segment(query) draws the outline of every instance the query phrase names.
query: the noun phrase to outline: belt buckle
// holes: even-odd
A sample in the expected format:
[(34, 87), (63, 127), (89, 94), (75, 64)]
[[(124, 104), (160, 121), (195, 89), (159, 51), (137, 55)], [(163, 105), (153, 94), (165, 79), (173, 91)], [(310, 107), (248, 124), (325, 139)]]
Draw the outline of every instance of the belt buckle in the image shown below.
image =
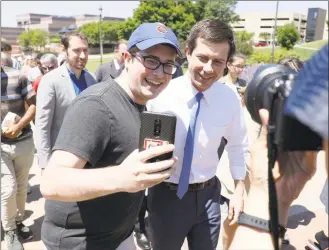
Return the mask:
[(205, 182), (203, 182), (202, 184), (201, 182), (199, 189), (201, 190), (205, 188)]

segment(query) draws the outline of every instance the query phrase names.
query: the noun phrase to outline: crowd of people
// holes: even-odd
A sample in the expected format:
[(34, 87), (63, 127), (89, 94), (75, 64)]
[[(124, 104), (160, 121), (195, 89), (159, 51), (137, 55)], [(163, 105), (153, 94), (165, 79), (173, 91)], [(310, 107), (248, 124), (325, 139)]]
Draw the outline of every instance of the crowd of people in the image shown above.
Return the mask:
[[(245, 56), (236, 50), (233, 31), (228, 24), (218, 20), (207, 19), (194, 24), (188, 36), (185, 51), (188, 67), (184, 75), (180, 62), (183, 55), (177, 37), (171, 29), (160, 23), (142, 23), (131, 35), (128, 41), (120, 40), (114, 46), (114, 61), (100, 65), (95, 74), (85, 69), (88, 59), (88, 38), (78, 31), (67, 32), (61, 39), (61, 52), (59, 56), (49, 53), (38, 56), (26, 56), (24, 63), (11, 55), (11, 46), (4, 42), (1, 47), (1, 221), (8, 250), (23, 250), (22, 241), (33, 238), (33, 232), (22, 223), (28, 189), (28, 176), (36, 152), (41, 177), (40, 190), (45, 199), (45, 214), (41, 230), (41, 238), (47, 250), (72, 250), (76, 249), (95, 250), (135, 250), (134, 234), (139, 247), (145, 250), (180, 250), (186, 238), (190, 250), (217, 249), (221, 230), (223, 249), (274, 249), (273, 239), (269, 231), (241, 221), (241, 214), (269, 224), (267, 173), (263, 170), (266, 165), (268, 110), (260, 110), (262, 125), (253, 121), (245, 105), (244, 98), (248, 82), (241, 78), (246, 62)], [(328, 45), (304, 65), (297, 58), (286, 58), (278, 63), (286, 66), (299, 73), (296, 82), (285, 111), (300, 120), (324, 138), (324, 148), (327, 154), (328, 123)], [(277, 166), (281, 170), (276, 179), (280, 228), (287, 227), (288, 210), (314, 172), (317, 152), (294, 152), (282, 155)], [(139, 152), (140, 113), (147, 111), (174, 114), (177, 120), (174, 144), (163, 145)], [(314, 88), (314, 95), (305, 98), (305, 104), (302, 110), (297, 99), (306, 88)], [(322, 110), (315, 126), (306, 119), (313, 107)], [(328, 249), (328, 231), (317, 234), (320, 249)], [(148, 159), (173, 151), (173, 158), (151, 163)], [(321, 197), (327, 207), (328, 195), (325, 187)], [(289, 241), (282, 233), (280, 237), (281, 244)], [(314, 72), (318, 72), (317, 84), (313, 84)], [(293, 189), (287, 187), (298, 182)]]

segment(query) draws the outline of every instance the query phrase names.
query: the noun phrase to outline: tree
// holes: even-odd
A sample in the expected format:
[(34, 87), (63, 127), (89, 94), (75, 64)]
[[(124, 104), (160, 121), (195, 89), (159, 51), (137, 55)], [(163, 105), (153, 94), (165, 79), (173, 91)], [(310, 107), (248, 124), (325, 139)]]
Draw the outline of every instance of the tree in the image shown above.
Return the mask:
[(27, 47), (31, 46), (34, 48), (43, 48), (48, 42), (49, 33), (45, 31), (40, 29), (33, 29), (28, 32), (26, 31), (22, 33), (21, 34), (18, 39), (20, 45), (27, 48)]
[(328, 20), (326, 20), (327, 28), (328, 30), (329, 25)]
[(94, 45), (99, 44), (99, 23), (97, 22), (91, 22), (93, 23), (88, 23), (81, 26), (78, 30), (84, 34), (88, 39), (89, 46), (90, 45)]
[(194, 15), (195, 10), (193, 2), (188, 0), (182, 1), (175, 1), (171, 0), (165, 1), (142, 1), (139, 6), (134, 12), (133, 17), (128, 19), (127, 21), (120, 26), (119, 34), (119, 38), (129, 39), (132, 32), (137, 28), (139, 24), (147, 22), (159, 22), (164, 24), (169, 27), (173, 30), (180, 40), (185, 40), (191, 28), (196, 21)]
[(204, 10), (204, 14), (203, 18), (210, 19), (219, 19), (227, 23), (231, 23), (238, 22), (239, 20), (239, 15), (238, 15), (234, 12), (237, 1), (235, 0), (223, 0), (219, 1), (211, 1), (207, 2), (207, 3)]
[(254, 33), (250, 33), (246, 31), (238, 31), (240, 32), (235, 32), (235, 38), (236, 50), (248, 56), (252, 54), (253, 52), (252, 39), (254, 35)]
[(269, 38), (270, 40), (271, 34), (267, 32), (263, 32), (259, 34), (259, 37), (262, 38), (267, 42), (268, 42)]
[(19, 44), (20, 45), (23, 47), (28, 48), (30, 44), (29, 43), (29, 37), (28, 32), (24, 31), (26, 32), (21, 33), (18, 38)]
[(60, 34), (53, 34), (55, 35), (50, 35), (49, 37), (49, 41), (52, 43), (60, 43), (61, 42), (61, 38)]
[(102, 35), (103, 43), (106, 44), (111, 44), (115, 43), (118, 39), (118, 30), (121, 22), (114, 21), (108, 21), (106, 22), (102, 22)]
[[(111, 21), (103, 21), (102, 24), (102, 38), (103, 44), (112, 44), (118, 40), (118, 31), (120, 23), (121, 22)], [(99, 32), (99, 22), (91, 22), (93, 23), (89, 23), (85, 24), (79, 28), (79, 32), (80, 31), (87, 36), (89, 44), (93, 46), (99, 45), (100, 41)]]
[(287, 24), (283, 26), (277, 28), (277, 40), (280, 46), (287, 49), (288, 50), (293, 49), (294, 45), (300, 40), (300, 36), (299, 32), (294, 24)]
[(224, 21), (229, 22), (238, 21), (238, 16), (233, 12), (237, 1), (231, 0), (226, 0), (218, 2), (205, 1), (177, 0), (156, 1), (146, 0), (145, 1), (141, 1), (139, 7), (135, 10), (132, 18), (128, 18), (120, 27), (118, 33), (120, 39), (128, 39), (133, 31), (137, 28), (139, 24), (147, 22), (159, 22), (164, 24), (171, 28), (178, 37), (181, 42), (185, 41), (193, 25), (197, 22), (205, 18), (219, 18)]

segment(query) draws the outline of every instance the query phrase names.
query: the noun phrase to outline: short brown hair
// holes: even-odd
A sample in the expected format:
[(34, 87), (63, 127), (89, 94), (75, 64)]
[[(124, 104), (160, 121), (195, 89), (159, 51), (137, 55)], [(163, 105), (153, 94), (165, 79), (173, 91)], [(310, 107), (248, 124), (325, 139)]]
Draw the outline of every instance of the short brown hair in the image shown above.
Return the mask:
[(196, 46), (197, 38), (201, 38), (213, 43), (218, 43), (226, 41), (229, 43), (230, 48), (228, 58), (230, 58), (235, 52), (234, 34), (230, 26), (226, 23), (217, 19), (206, 19), (200, 21), (193, 26), (188, 37), (187, 42), (187, 46), (190, 53), (192, 53)]
[(114, 51), (117, 51), (118, 50), (120, 45), (122, 44), (126, 44), (127, 46), (127, 41), (125, 40), (119, 40), (115, 43), (114, 47)]
[(245, 60), (245, 55), (243, 55), (243, 54), (239, 52), (235, 52), (235, 53), (230, 56), (232, 57), (229, 57), (228, 61), (229, 63), (233, 63), (234, 62), (236, 58), (240, 58), (244, 60)]
[(9, 43), (2, 41), (1, 42), (1, 52), (6, 51), (12, 51), (12, 47)]
[(72, 32), (68, 32), (64, 34), (61, 38), (61, 43), (64, 47), (66, 51), (67, 50), (69, 46), (69, 43), (72, 37), (78, 37), (83, 40), (88, 44), (88, 40), (86, 36), (82, 33), (78, 31), (70, 31)]
[(286, 66), (297, 72), (299, 72), (303, 66), (304, 64), (301, 60), (296, 57), (284, 57), (286, 58), (282, 58), (278, 63), (282, 65)]

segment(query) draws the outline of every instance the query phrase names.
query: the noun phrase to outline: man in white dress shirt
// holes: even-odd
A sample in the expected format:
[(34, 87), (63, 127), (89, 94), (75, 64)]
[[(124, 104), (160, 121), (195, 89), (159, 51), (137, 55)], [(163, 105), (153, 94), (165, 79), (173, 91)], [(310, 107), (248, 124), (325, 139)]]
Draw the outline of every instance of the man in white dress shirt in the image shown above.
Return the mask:
[(220, 228), (220, 182), (215, 175), (220, 152), (225, 147), (228, 153), (231, 173), (235, 183), (235, 191), (231, 198), (229, 215), (232, 223), (236, 222), (239, 214), (243, 207), (244, 180), (246, 172), (247, 137), (242, 108), (239, 98), (234, 91), (225, 85), (217, 82), (222, 75), (228, 59), (235, 51), (233, 32), (227, 24), (217, 20), (204, 20), (199, 22), (192, 28), (187, 43), (186, 53), (189, 64), (187, 74), (171, 81), (168, 87), (155, 99), (150, 102), (147, 110), (175, 114), (177, 118), (175, 145), (175, 154), (178, 158), (173, 175), (165, 182), (149, 189), (147, 200), (152, 244), (154, 250), (180, 250), (186, 237), (190, 250), (210, 249), (216, 249)]

